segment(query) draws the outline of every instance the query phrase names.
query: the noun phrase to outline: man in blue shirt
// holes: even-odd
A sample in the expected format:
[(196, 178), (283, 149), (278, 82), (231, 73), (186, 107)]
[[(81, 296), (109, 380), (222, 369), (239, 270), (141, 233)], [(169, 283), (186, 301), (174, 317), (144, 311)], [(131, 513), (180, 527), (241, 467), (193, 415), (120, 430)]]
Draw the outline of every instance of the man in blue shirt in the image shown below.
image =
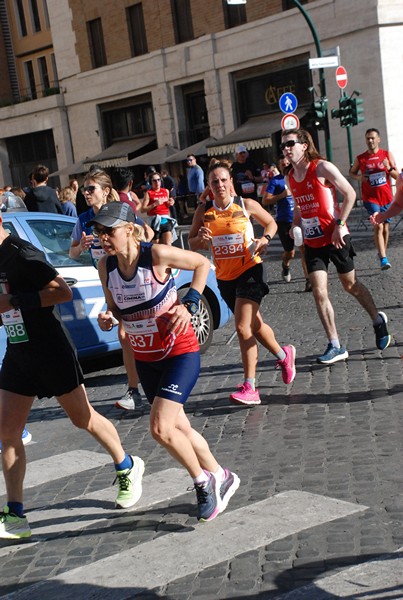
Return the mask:
[[(267, 207), (272, 204), (276, 203), (276, 221), (278, 228), (278, 234), (284, 250), (282, 257), (282, 276), (284, 281), (288, 283), (291, 281), (290, 264), (291, 259), (295, 256), (294, 240), (290, 237), (289, 233), (293, 219), (294, 203), (290, 190), (286, 187), (284, 177), (284, 169), (290, 164), (287, 158), (281, 157), (277, 162), (277, 167), (273, 167), (272, 171), (274, 174), (267, 184), (266, 191), (262, 199), (263, 206)], [(309, 281), (303, 251), (303, 246), (300, 247), (302, 265), (306, 281), (305, 291), (311, 291), (311, 287)]]
[(186, 162), (187, 164), (187, 176), (189, 192), (197, 195), (197, 197), (203, 192), (205, 187), (204, 180), (204, 174), (203, 170), (196, 162), (196, 157), (192, 154), (187, 156)]

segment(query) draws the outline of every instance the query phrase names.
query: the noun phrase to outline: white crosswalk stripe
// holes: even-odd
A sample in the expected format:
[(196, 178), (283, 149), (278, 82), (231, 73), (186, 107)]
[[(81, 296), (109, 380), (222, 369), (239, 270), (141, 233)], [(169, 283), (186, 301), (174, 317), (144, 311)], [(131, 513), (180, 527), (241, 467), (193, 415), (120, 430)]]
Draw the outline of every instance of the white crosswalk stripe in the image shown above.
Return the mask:
[[(81, 471), (89, 470), (95, 468), (108, 464), (113, 468), (112, 462), (110, 456), (106, 454), (82, 450), (76, 450), (63, 453), (62, 455), (54, 455), (42, 460), (34, 461), (34, 463), (28, 464), (26, 476), (24, 482), (24, 488), (26, 489), (34, 487), (72, 475), (76, 474)], [(6, 493), (4, 478), (0, 477), (0, 496)]]
[[(239, 555), (302, 531), (347, 516), (364, 511), (368, 507), (300, 491), (288, 491), (236, 510), (229, 509), (209, 524), (198, 524), (195, 519), (194, 529), (175, 533), (170, 533), (105, 558), (61, 574), (42, 582), (34, 584), (2, 597), (6, 600), (42, 599), (75, 600), (79, 597), (103, 598), (103, 600), (120, 600), (125, 597), (133, 597), (136, 590), (149, 590), (164, 586), (182, 577), (196, 573)], [(0, 548), (0, 558), (68, 534), (127, 513), (113, 508), (117, 489), (110, 486), (105, 489), (82, 495), (58, 505), (44, 506), (29, 513), (28, 517), (33, 533), (32, 538), (26, 542)], [(330, 592), (335, 598), (358, 593), (365, 600), (381, 589), (385, 597), (400, 597), (392, 594), (403, 592), (403, 557), (401, 552), (389, 557), (347, 569), (299, 589), (277, 596), (282, 600), (325, 600)], [(111, 466), (109, 456), (101, 453), (77, 450), (29, 463), (25, 487), (33, 487), (106, 465)], [(191, 482), (185, 469), (173, 468), (143, 477), (143, 497), (133, 509), (133, 520), (137, 510), (145, 511), (152, 506), (183, 495)], [(5, 493), (3, 480), (0, 485), (0, 493)], [(182, 559), (178, 561), (178, 548)], [(196, 501), (192, 494), (191, 502)]]
[[(66, 502), (59, 508), (46, 506), (26, 514), (32, 530), (32, 536), (29, 542), (25, 542), (11, 546), (0, 548), (0, 558), (13, 552), (20, 550), (28, 545), (31, 546), (59, 534), (83, 529), (88, 526), (93, 525), (105, 519), (112, 518), (128, 512), (120, 510), (114, 508), (114, 501), (116, 494), (116, 489), (111, 486), (103, 490), (83, 495)], [(143, 510), (161, 502), (184, 494), (189, 484), (189, 475), (182, 469), (173, 468), (165, 470), (156, 474), (143, 477), (143, 493), (138, 503), (134, 506), (133, 510)]]
[(362, 564), (347, 568), (336, 574), (322, 578), (314, 583), (278, 596), (273, 600), (329, 600), (329, 598), (354, 598), (361, 600), (374, 600), (382, 598), (382, 600), (397, 600), (403, 598), (403, 548), (396, 552)]
[[(211, 523), (201, 525), (196, 523), (192, 531), (168, 534), (96, 562), (67, 572), (43, 582), (32, 585), (4, 597), (16, 600), (39, 598), (56, 598), (64, 600), (80, 597), (102, 598), (106, 600), (120, 600), (125, 597), (123, 590), (150, 589), (162, 586), (181, 577), (197, 572), (243, 553), (260, 547), (300, 531), (365, 510), (366, 507), (330, 498), (299, 491), (288, 491), (240, 509), (226, 512)], [(119, 573), (118, 578), (113, 577), (113, 573)], [(177, 561), (179, 549), (181, 560)]]

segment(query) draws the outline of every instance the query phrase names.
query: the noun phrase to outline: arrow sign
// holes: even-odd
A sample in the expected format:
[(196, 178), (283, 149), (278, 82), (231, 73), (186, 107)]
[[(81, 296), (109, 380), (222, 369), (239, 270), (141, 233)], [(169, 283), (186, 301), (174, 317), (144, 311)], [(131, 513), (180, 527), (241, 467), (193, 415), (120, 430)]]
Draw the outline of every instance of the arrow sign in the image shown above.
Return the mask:
[(337, 84), (340, 89), (344, 89), (347, 85), (348, 81), (347, 71), (346, 70), (343, 66), (339, 66), (336, 70), (336, 82)]

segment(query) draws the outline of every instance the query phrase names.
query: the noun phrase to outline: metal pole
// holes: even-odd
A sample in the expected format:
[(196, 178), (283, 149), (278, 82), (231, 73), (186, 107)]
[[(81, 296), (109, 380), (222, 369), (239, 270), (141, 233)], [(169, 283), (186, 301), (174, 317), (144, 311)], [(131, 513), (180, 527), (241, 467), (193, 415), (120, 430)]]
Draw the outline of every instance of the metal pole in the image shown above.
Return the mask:
[[(316, 29), (308, 13), (302, 6), (298, 0), (292, 0), (304, 17), (310, 29), (313, 36), (318, 57), (322, 57), (322, 51), (319, 37)], [(326, 107), (324, 123), (324, 129), (326, 145), (326, 152), (328, 160), (332, 162), (332, 150), (330, 132), (329, 121), (327, 107)], [(326, 91), (325, 77), (323, 68), (319, 69), (320, 88), (321, 98), (327, 98)]]

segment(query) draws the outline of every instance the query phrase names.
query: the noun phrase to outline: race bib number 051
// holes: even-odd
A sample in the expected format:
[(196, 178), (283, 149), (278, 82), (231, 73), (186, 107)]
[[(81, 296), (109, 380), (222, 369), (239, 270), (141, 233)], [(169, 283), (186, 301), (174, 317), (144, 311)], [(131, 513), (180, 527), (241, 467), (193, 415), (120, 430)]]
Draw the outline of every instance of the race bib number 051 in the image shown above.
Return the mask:
[(323, 237), (323, 232), (321, 227), (320, 222), (318, 217), (313, 217), (311, 218), (302, 218), (301, 223), (303, 230), (305, 239), (313, 239)]
[(243, 233), (236, 233), (232, 234), (228, 234), (219, 236), (213, 236), (212, 241), (212, 249), (215, 258), (221, 259), (242, 257), (245, 255), (244, 238)]

